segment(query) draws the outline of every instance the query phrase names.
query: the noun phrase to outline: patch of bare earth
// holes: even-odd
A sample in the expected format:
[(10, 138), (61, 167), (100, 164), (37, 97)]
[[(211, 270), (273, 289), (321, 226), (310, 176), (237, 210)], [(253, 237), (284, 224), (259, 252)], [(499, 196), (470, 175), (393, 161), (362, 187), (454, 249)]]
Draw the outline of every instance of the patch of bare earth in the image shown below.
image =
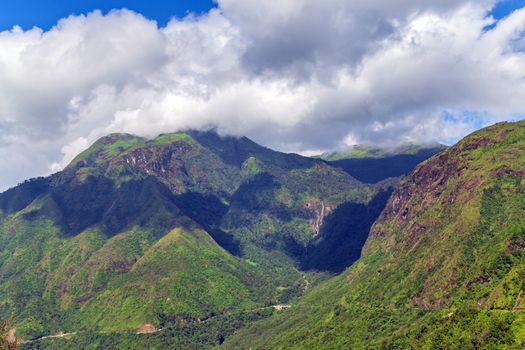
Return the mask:
[(137, 329), (137, 334), (143, 334), (152, 333), (157, 331), (157, 328), (153, 325), (148, 323), (141, 326)]

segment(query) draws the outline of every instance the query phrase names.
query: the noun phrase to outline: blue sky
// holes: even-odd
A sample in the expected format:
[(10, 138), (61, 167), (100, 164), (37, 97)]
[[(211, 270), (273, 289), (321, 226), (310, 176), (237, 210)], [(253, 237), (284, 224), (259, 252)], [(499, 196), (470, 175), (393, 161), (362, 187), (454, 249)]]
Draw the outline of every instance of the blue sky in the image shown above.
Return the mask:
[[(25, 29), (29, 29), (35, 26), (47, 30), (56, 24), (58, 20), (72, 14), (84, 14), (99, 9), (106, 13), (113, 9), (127, 8), (142, 14), (148, 18), (156, 20), (160, 27), (165, 25), (171, 17), (183, 17), (191, 12), (199, 14), (206, 12), (218, 5), (212, 0), (95, 0), (22, 0), (18, 1), (0, 0), (0, 30), (11, 29), (14, 25), (18, 25)], [(495, 7), (491, 13), (496, 19), (500, 19), (517, 9), (525, 6), (525, 0), (503, 0)]]
[(5, 0), (0, 0), (0, 30), (11, 29), (14, 25), (18, 25), (25, 29), (29, 29), (36, 26), (46, 30), (50, 29), (61, 18), (66, 17), (71, 14), (84, 14), (99, 8), (105, 13), (113, 9), (127, 8), (140, 13), (149, 18), (157, 21), (159, 26), (163, 26), (168, 22), (171, 17), (183, 17), (190, 12), (197, 13), (202, 13), (207, 11), (217, 5), (211, 0), (94, 0), (21, 0), (17, 1)]
[(499, 19), (503, 18), (504, 17), (515, 10), (521, 8), (525, 6), (525, 0), (503, 0), (497, 4), (491, 12), (491, 14), (494, 18)]

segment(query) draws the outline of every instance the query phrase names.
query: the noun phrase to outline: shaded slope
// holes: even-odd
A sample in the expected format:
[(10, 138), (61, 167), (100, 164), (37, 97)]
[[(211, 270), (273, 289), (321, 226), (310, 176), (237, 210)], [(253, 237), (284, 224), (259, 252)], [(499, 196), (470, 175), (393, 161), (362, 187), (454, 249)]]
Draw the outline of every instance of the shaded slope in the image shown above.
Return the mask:
[(357, 260), (358, 260), (361, 254), (361, 249), (364, 245), (372, 225), (378, 217), (385, 206), (392, 192), (391, 188), (384, 191), (380, 191), (368, 204), (361, 204), (349, 202), (341, 204), (336, 210), (327, 217), (326, 222), (319, 236), (315, 237), (306, 247), (300, 258), (302, 268), (307, 270), (311, 269), (336, 273), (340, 273)]
[(332, 165), (343, 170), (357, 179), (365, 183), (376, 183), (390, 177), (396, 177), (406, 175), (415, 168), (418, 164), (441, 151), (445, 148), (439, 147), (434, 148), (425, 148), (416, 150), (409, 154), (385, 154), (382, 156), (378, 156), (369, 157), (365, 155), (358, 157), (347, 157), (343, 155), (335, 156), (330, 157), (327, 161)]
[(21, 210), (30, 204), (34, 200), (49, 189), (49, 180), (44, 178), (37, 178), (26, 181), (23, 183), (0, 194), (0, 213), (3, 215), (7, 215)]
[(525, 347), (525, 315), (522, 298), (525, 278), (524, 222), (525, 201), (525, 122), (498, 124), (475, 133), (419, 166), (401, 183), (373, 228), (360, 260), (343, 274), (315, 288), (290, 310), (239, 332), (235, 337), (226, 341), (224, 348), (283, 348), (296, 349), (313, 348), (328, 349), (351, 348), (455, 349), (494, 348), (519, 349)]

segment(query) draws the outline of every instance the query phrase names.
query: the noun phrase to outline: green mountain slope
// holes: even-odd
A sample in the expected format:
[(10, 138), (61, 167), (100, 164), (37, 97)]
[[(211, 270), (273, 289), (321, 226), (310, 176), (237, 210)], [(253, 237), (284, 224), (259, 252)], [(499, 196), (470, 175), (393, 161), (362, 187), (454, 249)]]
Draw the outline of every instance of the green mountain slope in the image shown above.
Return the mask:
[[(252, 307), (267, 302), (272, 293), (264, 297), (266, 288), (258, 283), (263, 280), (251, 265), (225, 251), (198, 225), (181, 215), (173, 219), (172, 213), (159, 211), (144, 225), (136, 225), (108, 236), (103, 225), (88, 228), (74, 236), (64, 235), (63, 228), (55, 224), (50, 217), (28, 208), (26, 213), (17, 213), (0, 227), (4, 244), (2, 251), (2, 283), (0, 289), (2, 296), (2, 314), (14, 315), (18, 336), (31, 337), (56, 333), (60, 330), (76, 330), (85, 328), (109, 330), (134, 329), (146, 323), (161, 325), (171, 317), (190, 320), (224, 310)], [(170, 223), (168, 231), (164, 233), (161, 228), (166, 222)]]
[(439, 144), (431, 144), (424, 146), (416, 145), (411, 143), (407, 143), (391, 148), (386, 148), (362, 145), (356, 145), (346, 150), (331, 152), (326, 152), (315, 157), (328, 161), (334, 161), (346, 159), (356, 159), (360, 158), (375, 159), (379, 159), (399, 155), (415, 155), (427, 152), (433, 152), (433, 150), (442, 150), (446, 148), (446, 146)]
[(391, 150), (382, 148), (355, 146), (350, 152), (341, 152), (325, 153), (319, 157), (325, 160), (330, 164), (341, 169), (360, 181), (367, 183), (377, 183), (388, 178), (406, 175), (420, 163), (432, 156), (444, 150), (446, 147), (442, 145), (436, 145), (424, 147), (408, 144), (410, 145), (400, 146)]
[(289, 310), (257, 323), (226, 340), (223, 348), (284, 349), (339, 349), (343, 348), (368, 349), (522, 349), (525, 345), (525, 316), (523, 295), (525, 276), (525, 121), (515, 123), (501, 123), (472, 134), (457, 144), (420, 165), (405, 179), (391, 197), (386, 208), (374, 225), (360, 260), (344, 273), (315, 288)]
[[(167, 134), (148, 140), (125, 134), (114, 134), (104, 137), (78, 156), (62, 171), (49, 177), (30, 180), (0, 195), (0, 317), (9, 320), (17, 329), (17, 336), (28, 339), (64, 332), (132, 331), (145, 324), (161, 327), (198, 323), (208, 317), (255, 310), (276, 304), (285, 303), (302, 294), (316, 273), (304, 273), (301, 268), (325, 271), (344, 268), (357, 258), (372, 219), (361, 225), (350, 222), (344, 225), (333, 225), (333, 218), (346, 212), (348, 206), (354, 205), (377, 216), (387, 199), (381, 186), (366, 185), (321, 160), (276, 152), (260, 146), (246, 138), (220, 137), (212, 132), (190, 132)], [(324, 240), (329, 242), (332, 235), (343, 238), (354, 252), (349, 258), (343, 249), (330, 258), (334, 260), (321, 266), (314, 263), (326, 254)], [(353, 221), (362, 219), (354, 214)]]

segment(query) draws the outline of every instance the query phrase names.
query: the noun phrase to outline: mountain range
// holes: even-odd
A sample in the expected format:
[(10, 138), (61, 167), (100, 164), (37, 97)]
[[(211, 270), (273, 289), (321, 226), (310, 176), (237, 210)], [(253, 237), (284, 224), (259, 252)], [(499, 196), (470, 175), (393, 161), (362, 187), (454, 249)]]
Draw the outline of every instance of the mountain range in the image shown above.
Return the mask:
[(274, 348), (476, 348), (502, 346), (517, 348), (525, 343), (524, 315), (521, 310), (524, 275), (525, 149), (525, 122), (498, 124), (473, 134), (451, 147), (416, 148), (402, 154), (376, 153), (361, 158), (345, 155), (312, 158), (272, 151), (246, 138), (222, 137), (215, 132), (187, 131), (146, 139), (126, 134), (110, 134), (77, 156), (64, 170), (45, 178), (30, 179), (0, 195), (0, 316), (9, 321), (26, 348), (204, 348), (208, 347), (269, 349)]

